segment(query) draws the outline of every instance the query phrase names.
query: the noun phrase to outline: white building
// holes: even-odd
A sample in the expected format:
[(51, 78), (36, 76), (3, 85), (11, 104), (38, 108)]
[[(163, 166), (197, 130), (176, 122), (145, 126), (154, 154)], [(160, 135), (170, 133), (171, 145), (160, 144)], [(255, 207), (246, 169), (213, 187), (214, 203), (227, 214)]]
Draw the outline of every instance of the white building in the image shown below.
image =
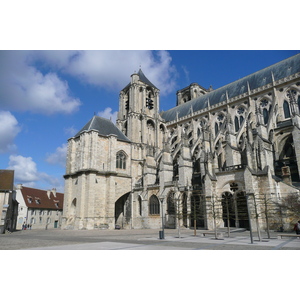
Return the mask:
[(16, 189), (16, 198), (19, 204), (18, 211), (17, 230), (21, 230), (23, 225), (31, 225), (31, 229), (43, 229), (60, 228), (61, 224), (61, 220), (63, 205), (63, 200), (64, 194), (56, 192), (56, 189), (48, 190), (49, 191), (26, 187), (18, 185)]

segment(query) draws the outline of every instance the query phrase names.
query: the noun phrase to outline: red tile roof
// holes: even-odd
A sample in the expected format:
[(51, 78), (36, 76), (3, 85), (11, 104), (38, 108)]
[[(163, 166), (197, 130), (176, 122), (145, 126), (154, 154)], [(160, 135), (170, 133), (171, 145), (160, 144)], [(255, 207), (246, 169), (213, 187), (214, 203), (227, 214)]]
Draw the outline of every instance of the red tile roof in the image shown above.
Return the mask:
[[(61, 210), (63, 209), (63, 201), (64, 195), (65, 194), (56, 192), (56, 198), (51, 190), (50, 194), (49, 191), (36, 189), (22, 186), (21, 191), (25, 202), (28, 208), (46, 209)], [(31, 198), (31, 202), (30, 204), (30, 200)], [(49, 193), (49, 198), (48, 196)]]

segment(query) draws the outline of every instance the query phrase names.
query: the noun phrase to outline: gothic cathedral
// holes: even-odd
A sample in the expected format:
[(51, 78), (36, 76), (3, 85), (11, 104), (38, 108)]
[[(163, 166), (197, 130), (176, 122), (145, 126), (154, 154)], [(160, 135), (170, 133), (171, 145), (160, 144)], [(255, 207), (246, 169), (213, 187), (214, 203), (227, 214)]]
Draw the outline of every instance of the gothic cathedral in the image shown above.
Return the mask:
[[(159, 89), (151, 83), (141, 70), (131, 76), (131, 81), (120, 93), (118, 118), (115, 126), (110, 120), (95, 116), (73, 137), (68, 140), (67, 164), (65, 178), (65, 193), (62, 229), (107, 229), (122, 228), (127, 229), (160, 228), (163, 222), (165, 228), (175, 228), (181, 226), (208, 229), (227, 227), (248, 228), (250, 222), (259, 216), (254, 225), (264, 227), (266, 223), (266, 207), (280, 202), (286, 195), (295, 194), (299, 195), (300, 179), (300, 53), (285, 60), (215, 90), (207, 89), (195, 83), (177, 92), (177, 102), (175, 107), (162, 113), (159, 108)], [(272, 213), (271, 227), (277, 228), (282, 222)]]

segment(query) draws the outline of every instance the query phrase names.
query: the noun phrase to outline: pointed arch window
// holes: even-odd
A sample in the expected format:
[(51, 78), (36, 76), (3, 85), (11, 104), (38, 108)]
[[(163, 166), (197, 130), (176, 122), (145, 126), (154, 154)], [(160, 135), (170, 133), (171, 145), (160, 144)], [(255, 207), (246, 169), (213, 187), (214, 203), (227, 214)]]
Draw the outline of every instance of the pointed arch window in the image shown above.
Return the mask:
[(153, 194), (150, 198), (149, 203), (149, 214), (152, 215), (159, 215), (160, 213), (160, 204), (158, 198), (154, 195)]
[(263, 116), (264, 124), (266, 125), (268, 123), (269, 117), (269, 112), (265, 107), (263, 110)]
[(290, 108), (289, 104), (285, 99), (283, 106), (284, 114), (285, 118), (290, 118), (291, 116), (290, 112)]
[(218, 125), (218, 123), (215, 123), (215, 135), (217, 136), (219, 130)]
[(116, 158), (116, 168), (122, 169), (126, 169), (126, 156), (124, 152), (122, 151), (121, 151), (117, 153)]
[(216, 137), (223, 124), (224, 118), (225, 118), (224, 114), (220, 113), (219, 113), (216, 120), (215, 127), (215, 135)]
[(235, 116), (235, 131), (237, 132), (239, 130), (240, 126), (239, 125), (239, 121), (237, 116)]

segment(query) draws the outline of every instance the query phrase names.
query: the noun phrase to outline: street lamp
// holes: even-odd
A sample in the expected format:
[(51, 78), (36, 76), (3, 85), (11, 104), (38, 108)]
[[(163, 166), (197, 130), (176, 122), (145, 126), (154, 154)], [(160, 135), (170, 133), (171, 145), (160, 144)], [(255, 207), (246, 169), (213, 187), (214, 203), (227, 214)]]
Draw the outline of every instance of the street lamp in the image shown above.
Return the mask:
[(165, 197), (161, 196), (159, 198), (161, 205), (161, 225), (162, 229), (159, 233), (159, 237), (160, 239), (164, 239), (164, 220), (163, 205), (164, 198)]

